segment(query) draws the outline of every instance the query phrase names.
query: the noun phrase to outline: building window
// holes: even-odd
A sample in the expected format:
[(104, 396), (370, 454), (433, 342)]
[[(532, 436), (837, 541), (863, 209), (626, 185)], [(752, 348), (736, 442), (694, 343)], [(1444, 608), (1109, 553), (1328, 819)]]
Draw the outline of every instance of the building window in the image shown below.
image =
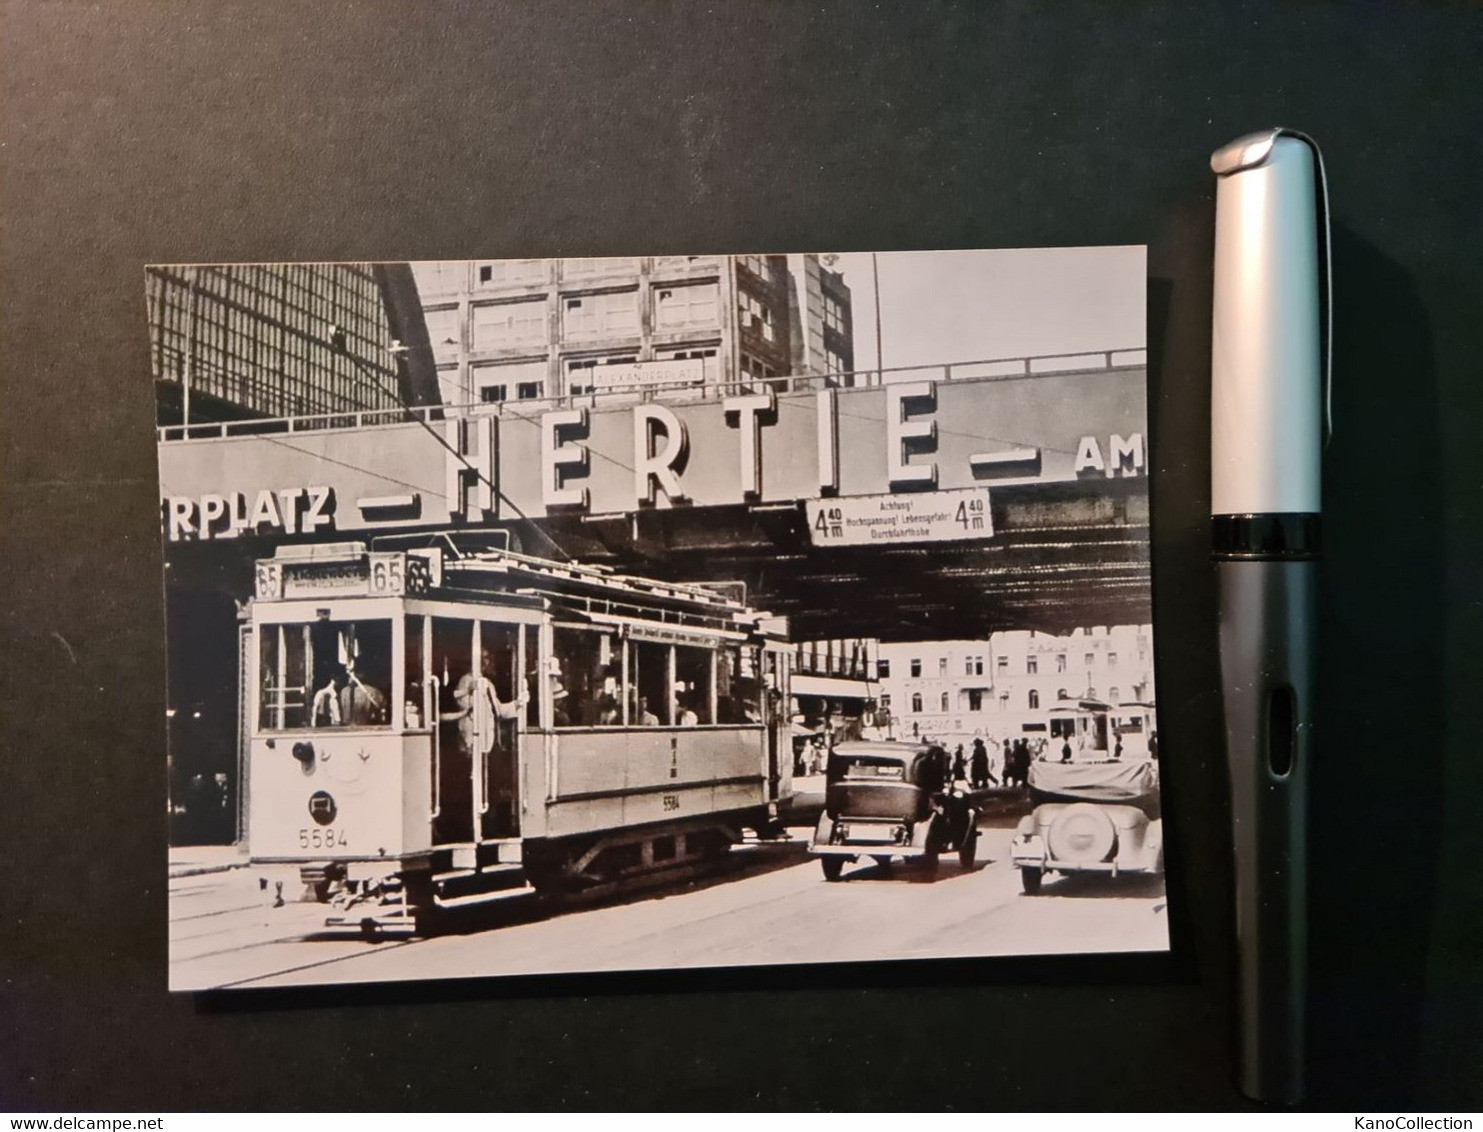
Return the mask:
[(586, 258), (584, 259), (568, 259), (561, 261), (563, 278), (588, 278), (596, 276), (637, 272), (637, 261), (632, 258)]
[(744, 375), (750, 377), (761, 380), (767, 380), (776, 376), (776, 371), (762, 361), (747, 354), (741, 354), (741, 368)]
[(1040, 696), (1037, 690), (1032, 689), (1028, 693), (1028, 709), (1035, 710), (1040, 707)]
[(1068, 690), (1064, 688), (1058, 688), (1057, 693), (1057, 701), (1064, 701), (1070, 699), (1070, 696)]
[(769, 277), (763, 257), (754, 255), (745, 255), (738, 258), (744, 268), (760, 278), (765, 280)]
[(684, 329), (698, 327), (717, 327), (719, 320), (719, 286), (715, 282), (690, 285), (666, 287), (655, 290), (654, 298), (655, 325), (658, 330)]
[(1097, 694), (1097, 689), (1093, 686), (1089, 686), (1087, 690), (1086, 697), (1089, 701), (1096, 701), (1098, 697)]
[(471, 309), (472, 335), (472, 348), (476, 351), (500, 350), (546, 343), (547, 339), (547, 307), (544, 297), (520, 302), (476, 306)]
[(547, 366), (545, 361), (531, 361), (507, 364), (475, 366), (472, 371), (473, 381), (479, 401), (486, 404), (506, 401), (509, 397), (509, 391), (513, 389), (517, 398), (524, 400), (535, 399), (544, 395)]
[(967, 693), (968, 699), (968, 709), (972, 712), (981, 712), (983, 709), (983, 689), (969, 689)]
[(948, 657), (941, 657), (939, 660), (939, 677), (945, 677), (948, 675)]
[(1056, 671), (1063, 674), (1067, 669), (1067, 656), (1065, 653), (1057, 654), (1056, 660), (1057, 664)]
[(883, 709), (889, 709), (891, 706), (891, 697), (890, 693), (882, 693), (879, 697), (879, 706)]
[(1117, 653), (1113, 652), (1108, 653), (1107, 661), (1108, 667), (1116, 667), (1118, 659)]
[(918, 658), (913, 658), (910, 662), (910, 674), (912, 678), (920, 678), (922, 671), (922, 661)]
[(465, 261), (436, 261), (413, 264), (414, 276), (419, 292), (423, 296), (456, 294), (467, 286), (468, 266)]
[(717, 351), (712, 348), (702, 349), (662, 350), (656, 353), (656, 360), (699, 360), (712, 359), (716, 357)]
[(923, 703), (921, 693), (913, 693), (911, 699), (911, 709), (913, 713), (920, 714), (923, 709)]
[(1095, 657), (1095, 653), (1085, 653), (1085, 666), (1090, 669), (1094, 666)]
[(1000, 710), (1008, 711), (1009, 701), (1009, 697), (1008, 693), (1001, 693), (999, 696), (999, 704)]
[(1026, 660), (1026, 673), (1032, 675), (1038, 674), (1038, 658), (1034, 656), (1029, 656)]
[(639, 331), (638, 305), (636, 289), (604, 293), (565, 297), (562, 304), (563, 337), (575, 340), (638, 335)]
[(839, 301), (830, 296), (824, 295), (824, 321), (826, 326), (842, 334), (845, 332), (843, 309)]
[(743, 292), (738, 292), (738, 306), (742, 328), (751, 330), (759, 335), (767, 342), (775, 341), (772, 312), (769, 307), (754, 296)]
[(944, 714), (950, 710), (950, 696), (948, 692), (942, 692), (940, 698), (941, 710)]
[(999, 673), (1008, 675), (1009, 661), (1007, 657), (1002, 656), (997, 658), (996, 666)]
[(890, 661), (887, 657), (882, 657), (877, 660), (877, 679), (884, 679), (889, 678), (890, 674)]
[(965, 659), (965, 675), (970, 676), (979, 676), (983, 675), (984, 667), (984, 661), (982, 656), (970, 656)]
[(498, 285), (525, 284), (545, 282), (549, 277), (549, 261), (537, 259), (491, 261), (477, 264), (477, 280), (480, 285)]
[(833, 374), (845, 374), (849, 368), (843, 356), (837, 352), (826, 347), (824, 351), (824, 359), (827, 372)]
[(1108, 692), (1108, 701), (1111, 703), (1116, 703), (1119, 701), (1120, 693), (1120, 689), (1116, 686), (1112, 686)]

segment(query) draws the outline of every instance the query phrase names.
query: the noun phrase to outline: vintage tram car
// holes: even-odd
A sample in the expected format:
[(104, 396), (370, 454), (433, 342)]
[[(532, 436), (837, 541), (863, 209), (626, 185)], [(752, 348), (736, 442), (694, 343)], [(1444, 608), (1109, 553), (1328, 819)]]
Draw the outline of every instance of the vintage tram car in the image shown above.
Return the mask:
[(244, 649), (250, 730), (247, 797), (250, 862), (279, 893), (296, 881), (304, 897), (333, 905), (326, 923), (375, 931), (425, 928), (437, 909), (523, 891), (556, 892), (598, 885), (724, 853), (747, 831), (780, 834), (779, 809), (792, 795), (788, 747), (790, 658), (783, 621), (750, 610), (718, 590), (621, 575), (602, 567), (554, 562), (501, 550), (459, 554), (451, 542), (420, 550), (373, 550), (360, 543), (286, 547), (256, 565), (256, 587)]

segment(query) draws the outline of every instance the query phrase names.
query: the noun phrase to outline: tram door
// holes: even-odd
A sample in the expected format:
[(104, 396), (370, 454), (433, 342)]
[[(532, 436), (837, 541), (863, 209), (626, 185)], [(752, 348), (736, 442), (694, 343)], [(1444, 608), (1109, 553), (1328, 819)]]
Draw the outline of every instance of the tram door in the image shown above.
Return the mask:
[(786, 743), (791, 757), (790, 715), (791, 709), (786, 655), (779, 651), (764, 648), (762, 652), (764, 694), (767, 707), (763, 718), (768, 766), (768, 797), (775, 800), (780, 795), (782, 747)]
[(506, 838), (519, 836), (518, 761), (519, 735), (523, 727), (518, 704), (521, 693), (520, 626), (483, 620), (478, 626), (479, 650), (484, 670), (475, 697), (475, 773), (483, 776), (482, 789), (478, 791), (478, 822), (482, 838)]
[(435, 790), (437, 814), (433, 822), (433, 844), (465, 843), (473, 841), (473, 768), (472, 747), (466, 739), (470, 721), (457, 696), (458, 685), (472, 670), (473, 646), (473, 622), (469, 620), (434, 617), (432, 623), (432, 643), (430, 670), (437, 683), (436, 721), (438, 750)]
[(519, 836), (517, 757), (522, 723), (518, 709), (521, 666), (519, 626), (486, 620), (433, 618), (431, 669), (439, 684), (437, 780), (438, 812), (434, 821), (433, 844), (467, 843), (477, 840)]

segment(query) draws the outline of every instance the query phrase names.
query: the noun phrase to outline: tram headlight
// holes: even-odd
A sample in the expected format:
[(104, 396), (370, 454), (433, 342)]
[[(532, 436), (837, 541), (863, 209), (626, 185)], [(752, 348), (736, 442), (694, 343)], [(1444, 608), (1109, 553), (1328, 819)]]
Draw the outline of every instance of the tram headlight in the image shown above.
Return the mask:
[(313, 772), (315, 760), (315, 750), (313, 744), (308, 741), (299, 741), (292, 746), (292, 755), (300, 763), (304, 773), (309, 774)]

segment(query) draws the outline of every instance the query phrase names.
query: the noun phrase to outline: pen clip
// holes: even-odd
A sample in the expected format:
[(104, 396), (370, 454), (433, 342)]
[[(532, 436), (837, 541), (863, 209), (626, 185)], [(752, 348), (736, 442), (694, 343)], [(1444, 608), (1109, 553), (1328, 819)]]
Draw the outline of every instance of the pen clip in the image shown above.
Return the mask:
[(1333, 436), (1332, 381), (1333, 304), (1332, 297), (1332, 245), (1329, 196), (1325, 166), (1321, 150), (1314, 139), (1308, 134), (1293, 129), (1281, 128), (1274, 132), (1294, 137), (1309, 146), (1313, 154), (1317, 175), (1317, 199), (1319, 234), (1321, 242), (1320, 271), (1320, 300), (1322, 308), (1321, 366), (1324, 385), (1324, 441), (1326, 446)]

